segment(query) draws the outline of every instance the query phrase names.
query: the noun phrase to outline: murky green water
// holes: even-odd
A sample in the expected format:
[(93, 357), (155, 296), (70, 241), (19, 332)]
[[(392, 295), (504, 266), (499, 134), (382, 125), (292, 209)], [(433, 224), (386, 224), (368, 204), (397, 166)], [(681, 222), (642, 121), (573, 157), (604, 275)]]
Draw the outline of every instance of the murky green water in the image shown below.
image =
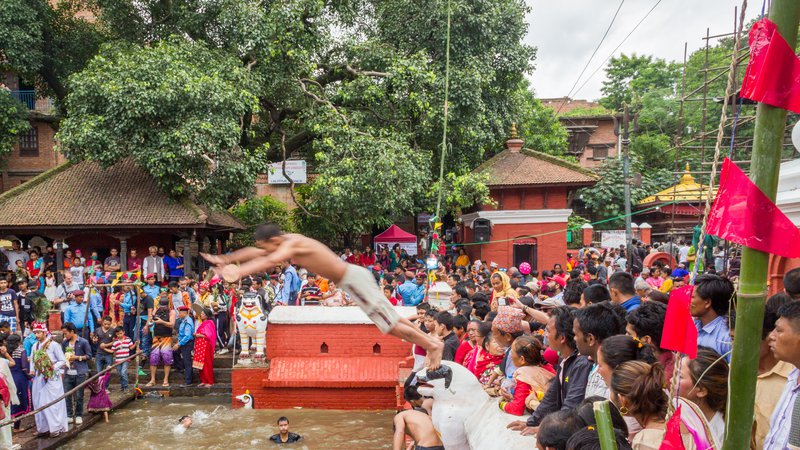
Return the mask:
[[(282, 410), (231, 410), (229, 398), (207, 398), (149, 399), (137, 400), (121, 410), (110, 413), (108, 424), (99, 423), (68, 443), (64, 449), (185, 449), (189, 450), (212, 449), (277, 448), (316, 449), (391, 449), (393, 411), (335, 411), (300, 409)], [(290, 421), (290, 431), (303, 435), (304, 439), (300, 444), (278, 446), (269, 441), (269, 437), (278, 432), (276, 422), (280, 416), (287, 416)], [(195, 424), (189, 429), (184, 431), (175, 426), (182, 415), (191, 415)]]

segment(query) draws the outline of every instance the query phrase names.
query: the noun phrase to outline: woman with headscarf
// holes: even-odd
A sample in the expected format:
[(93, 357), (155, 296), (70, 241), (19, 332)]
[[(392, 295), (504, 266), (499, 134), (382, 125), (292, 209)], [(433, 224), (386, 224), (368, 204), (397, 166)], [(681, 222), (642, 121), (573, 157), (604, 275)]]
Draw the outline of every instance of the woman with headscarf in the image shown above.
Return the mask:
[(492, 293), (490, 305), (492, 311), (496, 311), (499, 306), (509, 306), (518, 299), (518, 295), (516, 291), (511, 288), (509, 276), (502, 272), (498, 271), (491, 275), (490, 281), (492, 286)]
[(198, 369), (200, 374), (200, 387), (210, 387), (214, 384), (213, 367), (214, 352), (217, 333), (213, 318), (213, 314), (210, 308), (204, 308), (200, 315), (201, 322), (195, 334), (195, 342), (193, 364), (193, 368)]

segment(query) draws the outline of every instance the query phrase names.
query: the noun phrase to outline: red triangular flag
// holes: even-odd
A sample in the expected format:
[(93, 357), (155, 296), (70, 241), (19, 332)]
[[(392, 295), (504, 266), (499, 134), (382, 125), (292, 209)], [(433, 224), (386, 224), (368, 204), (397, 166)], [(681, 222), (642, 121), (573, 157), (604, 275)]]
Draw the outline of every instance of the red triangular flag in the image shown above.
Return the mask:
[(800, 231), (791, 221), (729, 158), (725, 158), (721, 172), (719, 189), (708, 217), (706, 233), (758, 250), (790, 258), (800, 257)]
[(665, 349), (676, 351), (688, 355), (692, 360), (697, 356), (697, 344), (698, 332), (690, 312), (690, 304), (694, 286), (687, 285), (682, 287), (673, 289), (670, 293), (661, 341), (661, 347)]
[(765, 17), (754, 24), (749, 35), (749, 44), (751, 51), (750, 61), (746, 70), (740, 95), (746, 98), (800, 113), (800, 60), (795, 54), (794, 50), (779, 33), (775, 24)]
[(678, 405), (673, 415), (668, 421), (666, 425), (666, 432), (663, 440), (658, 450), (685, 450), (681, 435), (681, 422), (680, 418), (681, 408), (682, 405)]

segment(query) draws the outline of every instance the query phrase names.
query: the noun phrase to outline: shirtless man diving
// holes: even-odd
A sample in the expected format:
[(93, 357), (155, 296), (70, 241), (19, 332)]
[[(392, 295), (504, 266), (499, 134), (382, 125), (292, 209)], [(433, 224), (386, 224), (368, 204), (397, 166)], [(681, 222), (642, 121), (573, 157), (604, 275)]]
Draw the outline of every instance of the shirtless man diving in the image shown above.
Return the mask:
[(441, 341), (424, 333), (407, 319), (400, 316), (394, 308), (383, 295), (370, 272), (364, 268), (346, 263), (321, 242), (298, 234), (285, 234), (274, 224), (262, 224), (253, 232), (257, 247), (246, 247), (227, 255), (212, 255), (200, 253), (205, 259), (216, 266), (216, 270), (227, 282), (234, 282), (250, 274), (265, 272), (284, 262), (291, 260), (310, 271), (333, 281), (344, 290), (351, 294), (356, 303), (383, 333), (387, 333), (422, 347), (427, 351), (427, 366), (431, 371), (439, 367), (444, 347)]

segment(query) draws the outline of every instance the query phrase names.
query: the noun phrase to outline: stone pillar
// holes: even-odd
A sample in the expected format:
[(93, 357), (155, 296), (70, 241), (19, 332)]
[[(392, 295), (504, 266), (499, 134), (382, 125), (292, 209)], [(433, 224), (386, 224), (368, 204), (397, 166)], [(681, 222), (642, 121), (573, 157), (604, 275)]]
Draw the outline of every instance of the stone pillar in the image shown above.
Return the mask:
[(581, 226), (582, 232), (582, 244), (585, 246), (590, 246), (593, 240), (593, 231), (594, 233), (593, 226), (588, 223)]
[(184, 273), (189, 276), (192, 272), (192, 264), (193, 248), (196, 244), (196, 237), (197, 239), (196, 231), (193, 230), (190, 238), (189, 245), (184, 247)]
[(123, 237), (119, 238), (120, 242), (120, 253), (121, 267), (121, 271), (128, 271), (127, 264), (128, 251), (127, 244), (127, 239)]
[(645, 222), (640, 225), (639, 228), (641, 237), (640, 239), (643, 243), (647, 245), (652, 243), (651, 239), (652, 227), (651, 225)]
[(64, 270), (63, 246), (64, 242), (62, 238), (56, 241), (56, 268), (59, 272)]

